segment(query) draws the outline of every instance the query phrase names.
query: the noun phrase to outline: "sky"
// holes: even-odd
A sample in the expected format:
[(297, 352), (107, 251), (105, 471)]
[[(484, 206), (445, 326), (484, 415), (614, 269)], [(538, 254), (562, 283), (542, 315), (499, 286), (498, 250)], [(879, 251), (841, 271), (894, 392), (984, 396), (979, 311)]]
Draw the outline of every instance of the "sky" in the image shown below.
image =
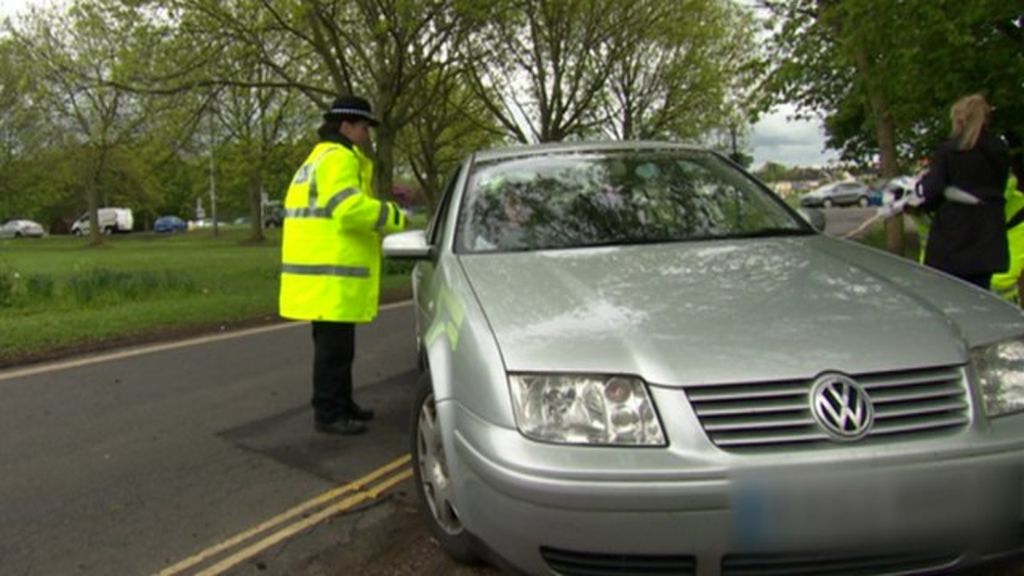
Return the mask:
[[(750, 140), (751, 150), (754, 157), (753, 167), (757, 168), (769, 161), (791, 166), (819, 166), (837, 158), (835, 152), (824, 152), (824, 138), (820, 121), (797, 121), (789, 118), (795, 112), (792, 106), (783, 106), (763, 118), (753, 126)], [(13, 15), (24, 10), (27, 5), (49, 5), (63, 0), (0, 0), (0, 18)]]
[(795, 112), (795, 107), (787, 105), (781, 107), (763, 118), (753, 126), (750, 142), (754, 159), (753, 167), (757, 168), (769, 161), (790, 166), (821, 166), (829, 161), (838, 159), (838, 155), (833, 151), (824, 151), (825, 139), (822, 124), (819, 120), (795, 120), (790, 118)]

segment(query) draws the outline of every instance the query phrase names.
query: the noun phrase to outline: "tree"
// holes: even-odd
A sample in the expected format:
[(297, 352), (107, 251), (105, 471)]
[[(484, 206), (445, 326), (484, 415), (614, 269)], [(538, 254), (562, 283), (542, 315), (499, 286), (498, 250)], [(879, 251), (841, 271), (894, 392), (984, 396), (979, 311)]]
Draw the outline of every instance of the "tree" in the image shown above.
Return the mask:
[(152, 102), (136, 98), (122, 90), (109, 86), (110, 82), (120, 74), (123, 63), (123, 40), (132, 26), (129, 11), (118, 10), (115, 3), (81, 1), (72, 4), (63, 15), (52, 11), (34, 11), (16, 28), (9, 29), (18, 48), (23, 51), (37, 77), (33, 92), (25, 97), (49, 112), (47, 119), (51, 128), (59, 134), (66, 164), (72, 172), (71, 187), (80, 190), (86, 199), (91, 225), (91, 244), (101, 244), (97, 211), (101, 200), (108, 201), (111, 179), (127, 180), (124, 194), (139, 193), (141, 181), (129, 154), (124, 151), (149, 117), (158, 112), (148, 107)]
[[(828, 146), (841, 150), (845, 159), (878, 157), (882, 177), (896, 176), (907, 159), (930, 153), (948, 130), (947, 111), (954, 100), (971, 92), (985, 91), (1005, 112), (996, 116), (996, 128), (1020, 127), (1024, 118), (1024, 100), (1020, 96), (1019, 80), (1024, 74), (1020, 35), (1022, 8), (1000, 0), (980, 0), (966, 4), (949, 0), (915, 0), (892, 2), (885, 0), (761, 0), (783, 21), (775, 35), (776, 65), (769, 88), (775, 101), (794, 101), (805, 111), (823, 113), (829, 135)], [(887, 220), (887, 245), (892, 252), (903, 253), (902, 218)]]
[[(470, 28), (456, 0), (396, 0), (388, 2), (373, 0), (245, 0), (227, 3), (211, 0), (161, 0), (158, 4), (169, 10), (171, 16), (191, 36), (193, 45), (205, 46), (203, 54), (192, 57), (179, 73), (166, 75), (167, 84), (181, 90), (196, 85), (231, 85), (284, 89), (302, 93), (318, 110), (323, 110), (338, 93), (358, 93), (367, 94), (382, 122), (376, 131), (377, 190), (389, 195), (395, 164), (395, 148), (398, 132), (414, 118), (431, 110), (415, 95), (428, 76), (453, 63), (453, 47)], [(243, 45), (272, 75), (262, 80), (246, 78), (222, 60), (226, 47)], [(188, 78), (187, 70), (205, 70), (206, 79)]]
[(628, 32), (639, 28), (635, 21), (643, 13), (632, 11), (633, 4), (614, 0), (507, 0), (494, 3), (491, 19), (465, 46), (463, 53), (469, 65), (467, 69), (474, 92), (513, 138), (522, 143), (559, 141), (598, 130), (604, 121), (600, 112), (613, 63), (620, 61), (627, 51), (629, 42), (636, 39)]
[(462, 83), (465, 75), (454, 69), (448, 74), (437, 74), (429, 79), (428, 89), (419, 92), (422, 98), (432, 103), (430, 113), (421, 115), (411, 120), (402, 134), (400, 148), (412, 173), (430, 204), (435, 205), (446, 181), (468, 152), (492, 146), (503, 137), (504, 133), (494, 121), (481, 101), (472, 94)]
[(635, 30), (626, 30), (629, 40), (619, 58), (608, 63), (610, 70), (607, 86), (607, 97), (603, 99), (606, 133), (618, 139), (644, 139), (665, 138), (694, 141), (717, 129), (730, 130), (736, 135), (749, 122), (747, 95), (759, 71), (757, 51), (752, 49), (754, 34), (752, 17), (747, 10), (734, 3), (715, 0), (683, 0), (671, 2), (660, 0), (646, 0), (630, 4), (633, 18), (620, 24), (637, 26)]

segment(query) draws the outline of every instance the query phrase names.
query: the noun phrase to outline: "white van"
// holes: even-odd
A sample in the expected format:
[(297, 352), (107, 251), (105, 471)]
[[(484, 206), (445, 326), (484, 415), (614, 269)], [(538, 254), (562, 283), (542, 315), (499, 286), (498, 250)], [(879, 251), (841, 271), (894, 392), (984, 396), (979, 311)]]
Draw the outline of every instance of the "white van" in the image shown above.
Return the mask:
[[(101, 232), (105, 234), (128, 232), (132, 230), (134, 224), (132, 210), (127, 208), (104, 207), (98, 209), (98, 219)], [(86, 212), (77, 219), (71, 226), (71, 233), (75, 235), (80, 236), (88, 234), (90, 230), (89, 212)]]

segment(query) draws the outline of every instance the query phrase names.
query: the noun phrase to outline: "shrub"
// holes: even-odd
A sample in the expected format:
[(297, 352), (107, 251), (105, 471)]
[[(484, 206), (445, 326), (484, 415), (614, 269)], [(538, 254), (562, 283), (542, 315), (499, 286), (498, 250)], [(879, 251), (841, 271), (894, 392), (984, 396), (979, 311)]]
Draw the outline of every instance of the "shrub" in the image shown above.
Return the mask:
[(0, 308), (7, 308), (14, 306), (17, 287), (18, 273), (5, 266), (0, 268)]
[(25, 296), (28, 301), (47, 300), (53, 297), (55, 290), (55, 282), (53, 278), (47, 275), (31, 275), (26, 278), (25, 285)]
[(67, 284), (67, 291), (72, 299), (80, 304), (115, 303), (121, 301), (139, 301), (158, 294), (179, 293), (190, 293), (196, 291), (194, 281), (189, 277), (169, 271), (140, 271), (126, 272), (99, 268), (85, 271), (70, 278)]

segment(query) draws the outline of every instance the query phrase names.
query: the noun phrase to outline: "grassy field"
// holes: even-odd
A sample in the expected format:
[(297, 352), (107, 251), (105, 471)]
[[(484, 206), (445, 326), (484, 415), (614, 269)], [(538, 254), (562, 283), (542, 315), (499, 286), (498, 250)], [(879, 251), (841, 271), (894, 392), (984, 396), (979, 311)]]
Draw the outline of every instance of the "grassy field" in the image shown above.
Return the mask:
[[(216, 238), (207, 230), (169, 236), (146, 233), (107, 237), (104, 246), (88, 248), (86, 240), (70, 237), (0, 240), (0, 365), (45, 356), (98, 343), (152, 338), (154, 334), (202, 329), (215, 329), (221, 325), (276, 320), (280, 232), (269, 230), (267, 242), (257, 245), (245, 244), (248, 230), (226, 229)], [(392, 272), (381, 281), (383, 290), (398, 290), (409, 285), (403, 269), (388, 263)]]

